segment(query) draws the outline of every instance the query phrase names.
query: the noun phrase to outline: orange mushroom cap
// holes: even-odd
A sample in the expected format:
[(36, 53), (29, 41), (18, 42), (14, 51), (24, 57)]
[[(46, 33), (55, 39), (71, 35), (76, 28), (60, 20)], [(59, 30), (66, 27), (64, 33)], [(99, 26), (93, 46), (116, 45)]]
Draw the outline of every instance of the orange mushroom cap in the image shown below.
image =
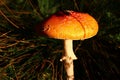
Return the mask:
[(68, 11), (64, 12), (60, 11), (61, 12), (58, 12), (54, 14), (51, 16), (41, 24), (37, 25), (36, 30), (38, 33), (42, 35), (42, 34), (51, 38), (62, 39), (80, 40), (85, 39), (92, 37), (97, 34), (98, 30), (98, 26), (97, 22), (93, 17), (86, 13), (81, 13), (72, 11)]

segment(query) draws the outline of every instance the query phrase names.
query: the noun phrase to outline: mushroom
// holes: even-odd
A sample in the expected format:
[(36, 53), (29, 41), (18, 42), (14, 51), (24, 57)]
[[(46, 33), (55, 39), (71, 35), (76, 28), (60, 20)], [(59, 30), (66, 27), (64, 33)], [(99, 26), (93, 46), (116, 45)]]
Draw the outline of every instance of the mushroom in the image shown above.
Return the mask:
[(97, 34), (98, 30), (98, 26), (97, 22), (93, 17), (86, 13), (84, 13), (76, 12), (71, 10), (68, 10), (64, 11), (60, 11), (54, 14), (47, 19), (41, 24), (36, 26), (36, 30), (39, 34), (49, 37), (49, 38), (62, 39), (64, 40), (64, 51), (62, 59), (59, 60), (64, 62), (64, 65), (66, 70), (67, 76), (67, 80), (74, 80), (74, 71), (73, 60), (76, 60), (77, 58), (74, 53), (73, 48), (73, 46), (72, 41), (75, 40), (82, 40), (90, 38)]

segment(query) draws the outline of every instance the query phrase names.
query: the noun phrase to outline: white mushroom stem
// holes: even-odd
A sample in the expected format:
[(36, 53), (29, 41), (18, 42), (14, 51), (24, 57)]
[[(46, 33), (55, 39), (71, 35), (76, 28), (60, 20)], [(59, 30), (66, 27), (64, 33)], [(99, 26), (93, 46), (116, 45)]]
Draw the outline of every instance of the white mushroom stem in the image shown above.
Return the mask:
[(64, 43), (64, 50), (65, 48), (64, 52), (65, 51), (61, 60), (59, 61), (64, 61), (64, 65), (66, 70), (67, 76), (67, 80), (74, 80), (74, 71), (73, 60), (77, 59), (77, 58), (74, 53), (73, 50), (73, 45), (72, 40), (65, 40)]

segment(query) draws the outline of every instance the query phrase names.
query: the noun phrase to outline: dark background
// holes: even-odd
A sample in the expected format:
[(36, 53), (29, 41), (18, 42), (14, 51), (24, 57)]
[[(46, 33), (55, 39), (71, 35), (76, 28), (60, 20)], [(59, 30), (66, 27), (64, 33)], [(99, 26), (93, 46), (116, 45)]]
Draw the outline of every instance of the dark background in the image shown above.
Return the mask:
[(63, 63), (60, 62), (61, 55), (63, 51), (63, 45), (62, 40), (51, 39), (46, 37), (38, 36), (35, 30), (35, 26), (43, 21), (52, 14), (53, 14), (58, 11), (63, 10), (72, 10), (80, 12), (88, 13), (94, 17), (97, 21), (99, 25), (99, 31), (97, 35), (89, 39), (87, 39), (83, 41), (77, 40), (79, 41), (74, 41), (74, 51), (78, 58), (78, 60), (74, 61), (75, 69), (75, 80), (120, 80), (120, 41), (120, 16), (119, 18), (120, 12), (120, 0), (0, 0), (0, 80), (65, 80), (66, 78), (66, 74), (64, 68)]

